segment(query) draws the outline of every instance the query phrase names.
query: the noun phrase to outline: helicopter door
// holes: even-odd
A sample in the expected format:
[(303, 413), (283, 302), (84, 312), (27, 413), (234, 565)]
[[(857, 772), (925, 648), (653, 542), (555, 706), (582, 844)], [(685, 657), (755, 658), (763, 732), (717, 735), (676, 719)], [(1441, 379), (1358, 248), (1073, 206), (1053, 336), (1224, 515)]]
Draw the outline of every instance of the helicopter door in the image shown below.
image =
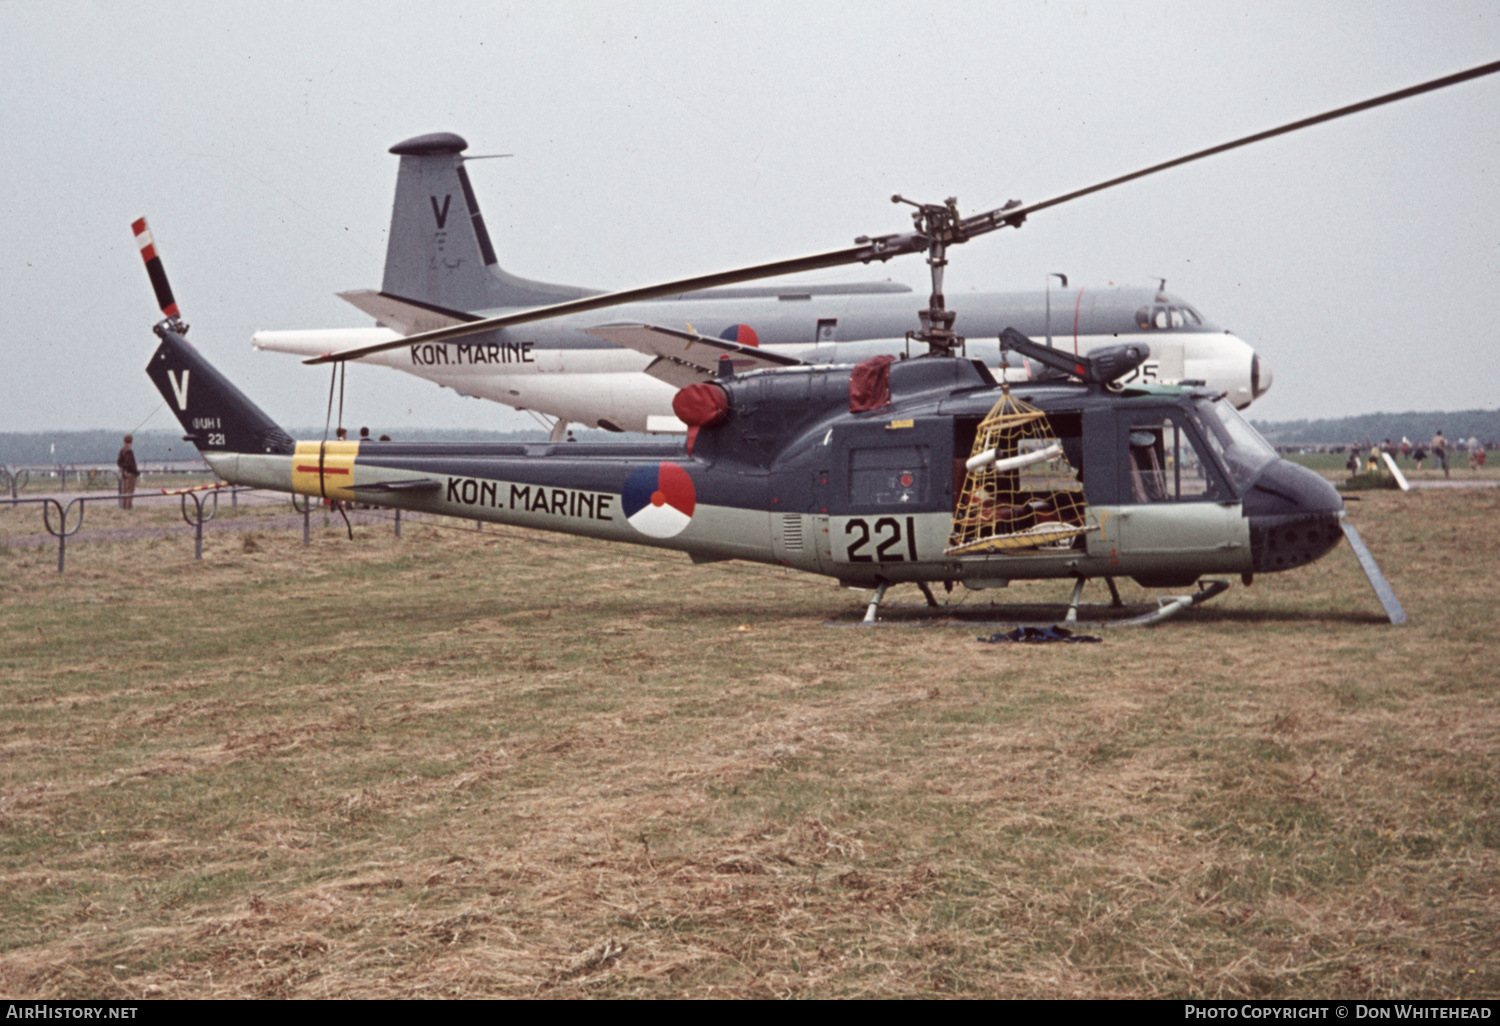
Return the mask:
[(1243, 521), (1238, 503), (1219, 478), (1218, 472), (1184, 410), (1125, 410), (1120, 413), (1126, 451), (1121, 462), (1121, 494), (1124, 505), (1118, 512), (1117, 544), (1122, 554), (1153, 556), (1164, 571), (1173, 568), (1173, 556), (1181, 556), (1183, 565), (1201, 566), (1205, 553), (1219, 554), (1235, 546)]
[(835, 426), (832, 436), (831, 471), (822, 485), (828, 502), (818, 504), (818, 510), (828, 509), (827, 534), (818, 533), (818, 542), (826, 545), (836, 572), (881, 564), (915, 563), (941, 552), (951, 520), (952, 428), (949, 418), (905, 419), (898, 418)]

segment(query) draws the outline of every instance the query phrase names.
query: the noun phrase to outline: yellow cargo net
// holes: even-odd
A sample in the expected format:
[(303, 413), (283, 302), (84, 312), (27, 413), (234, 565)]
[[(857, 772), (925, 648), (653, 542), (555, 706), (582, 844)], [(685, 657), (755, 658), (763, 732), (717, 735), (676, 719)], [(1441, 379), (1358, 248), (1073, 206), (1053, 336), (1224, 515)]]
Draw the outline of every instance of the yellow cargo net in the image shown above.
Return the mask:
[(1075, 538), (1098, 528), (1087, 508), (1081, 483), (1043, 411), (1011, 396), (1008, 389), (979, 426), (954, 515), (946, 556), (987, 552), (1064, 551), (1072, 547)]

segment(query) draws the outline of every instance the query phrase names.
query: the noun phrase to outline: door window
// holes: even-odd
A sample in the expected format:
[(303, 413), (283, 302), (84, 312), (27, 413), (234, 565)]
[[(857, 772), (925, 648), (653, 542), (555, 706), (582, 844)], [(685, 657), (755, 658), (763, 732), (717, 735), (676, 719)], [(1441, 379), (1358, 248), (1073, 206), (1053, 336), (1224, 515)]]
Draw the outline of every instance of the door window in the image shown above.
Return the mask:
[(1221, 497), (1211, 467), (1191, 433), (1173, 415), (1157, 413), (1133, 414), (1129, 421), (1127, 462), (1129, 474), (1128, 501), (1139, 503), (1215, 500)]

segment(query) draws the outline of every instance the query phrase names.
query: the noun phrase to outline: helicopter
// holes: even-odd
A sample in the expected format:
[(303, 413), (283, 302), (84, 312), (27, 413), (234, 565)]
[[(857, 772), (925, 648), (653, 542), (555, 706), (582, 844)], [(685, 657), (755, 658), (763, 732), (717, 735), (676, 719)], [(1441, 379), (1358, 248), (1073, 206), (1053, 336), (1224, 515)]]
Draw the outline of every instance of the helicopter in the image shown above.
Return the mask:
[[(1339, 492), (1319, 475), (1280, 458), (1220, 393), (1199, 385), (1121, 384), (1150, 354), (1140, 342), (1102, 347), (1077, 355), (1037, 343), (1010, 327), (999, 334), (999, 346), (1044, 369), (1024, 383), (999, 382), (983, 362), (966, 358), (942, 286), (949, 248), (1001, 227), (1018, 227), (1034, 212), (1190, 161), (1498, 71), (1499, 61), (1233, 141), (1044, 201), (961, 217), (956, 202), (914, 204), (914, 232), (859, 239), (844, 249), (600, 296), (587, 296), (306, 360), (337, 365), (374, 351), (459, 337), (593, 309), (817, 268), (925, 252), (933, 289), (910, 341), (928, 348), (913, 358), (880, 355), (852, 366), (806, 364), (787, 356), (769, 362), (751, 346), (628, 322), (599, 329), (658, 348), (663, 358), (712, 362), (719, 376), (687, 384), (673, 398), (673, 412), (689, 429), (684, 440), (602, 443), (446, 444), (293, 440), (192, 346), (175, 312), (154, 327), (160, 342), (146, 370), (209, 465), (228, 483), (686, 551), (696, 563), (740, 559), (800, 569), (875, 591), (864, 619), (872, 623), (891, 585), (917, 584), (932, 604), (931, 584), (993, 589), (1021, 579), (1073, 580), (1070, 620), (1087, 580), (1130, 577), (1147, 588), (1200, 588), (1164, 603), (1140, 622), (1154, 622), (1220, 594), (1229, 584), (1204, 575), (1239, 573), (1243, 581), (1308, 565), (1347, 538), (1393, 624), (1406, 616), (1345, 513)], [(163, 309), (174, 305), (158, 266), (151, 274)]]

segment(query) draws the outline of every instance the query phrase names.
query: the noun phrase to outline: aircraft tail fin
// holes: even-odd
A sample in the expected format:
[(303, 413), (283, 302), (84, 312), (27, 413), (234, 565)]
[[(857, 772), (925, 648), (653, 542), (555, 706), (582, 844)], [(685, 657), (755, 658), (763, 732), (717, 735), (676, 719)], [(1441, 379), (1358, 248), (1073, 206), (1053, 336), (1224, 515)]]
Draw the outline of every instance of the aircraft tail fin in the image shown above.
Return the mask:
[(381, 292), (392, 299), (408, 301), (448, 311), (470, 311), (509, 307), (534, 307), (595, 294), (595, 290), (532, 281), (507, 274), (500, 268), (465, 167), (466, 140), (452, 133), (434, 133), (403, 141), (390, 149), (400, 160), (384, 276)]
[(295, 441), (214, 367), (178, 332), (159, 324), (156, 330), (162, 341), (148, 364), (147, 373), (183, 426), (186, 440), (192, 441), (201, 452), (293, 454)]

